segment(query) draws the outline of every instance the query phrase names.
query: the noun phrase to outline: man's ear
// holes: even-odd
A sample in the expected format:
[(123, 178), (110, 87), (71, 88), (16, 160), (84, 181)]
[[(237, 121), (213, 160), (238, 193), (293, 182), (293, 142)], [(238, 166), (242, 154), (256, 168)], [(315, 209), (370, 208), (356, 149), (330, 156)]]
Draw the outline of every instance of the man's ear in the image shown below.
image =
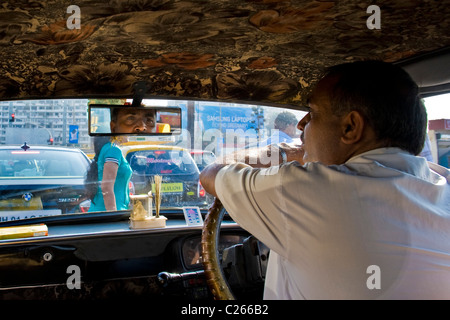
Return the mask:
[(360, 112), (356, 111), (352, 111), (346, 115), (342, 120), (341, 125), (342, 123), (342, 131), (341, 140), (344, 144), (348, 144), (348, 145), (356, 143), (361, 140), (364, 130), (365, 126), (365, 122), (364, 118)]
[(110, 129), (111, 133), (112, 133), (116, 132), (114, 131), (116, 124), (116, 122), (114, 121), (110, 121)]

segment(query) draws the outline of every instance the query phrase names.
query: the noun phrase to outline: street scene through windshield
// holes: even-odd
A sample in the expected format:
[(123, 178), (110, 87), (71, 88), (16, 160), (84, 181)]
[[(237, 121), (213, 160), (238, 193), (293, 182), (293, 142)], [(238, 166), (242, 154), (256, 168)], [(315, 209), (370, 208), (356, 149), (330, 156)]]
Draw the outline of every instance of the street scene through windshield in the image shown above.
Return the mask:
[[(0, 222), (36, 217), (42, 217), (70, 213), (89, 213), (92, 199), (87, 198), (84, 189), (85, 179), (89, 164), (95, 157), (94, 137), (89, 136), (88, 106), (93, 103), (116, 105), (128, 101), (117, 99), (104, 100), (94, 99), (55, 99), (49, 100), (9, 101), (0, 102), (2, 121), (0, 140), (0, 152), (2, 156), (0, 162)], [(296, 128), (298, 121), (307, 113), (302, 111), (276, 108), (267, 106), (210, 102), (163, 100), (144, 100), (143, 104), (157, 105), (166, 108), (175, 106), (181, 109), (181, 118), (188, 121), (174, 122), (167, 117), (163, 119), (173, 130), (177, 129), (180, 134), (168, 136), (129, 136), (126, 142), (117, 143), (133, 172), (127, 189), (132, 196), (155, 191), (154, 176), (162, 175), (162, 197), (161, 206), (167, 208), (180, 208), (193, 205), (207, 210), (215, 199), (204, 190), (199, 180), (199, 174), (206, 165), (227, 154), (242, 149), (282, 142), (301, 144), (300, 131)], [(429, 124), (428, 139), (422, 156), (448, 167), (450, 155), (450, 141), (444, 115), (440, 119), (445, 102), (440, 109), (433, 98), (423, 100), (430, 108), (431, 119)], [(55, 190), (63, 186), (63, 196), (57, 196)], [(27, 197), (32, 197), (31, 201), (22, 201)]]
[[(153, 136), (129, 135), (125, 141), (113, 137), (102, 137), (118, 145), (132, 172), (127, 191), (131, 196), (155, 192), (154, 176), (159, 174), (162, 178), (162, 208), (181, 208), (185, 206), (197, 206), (203, 209), (209, 208), (214, 198), (204, 190), (199, 180), (199, 174), (206, 165), (227, 154), (242, 149), (282, 142), (301, 144), (297, 123), (307, 113), (299, 110), (277, 109), (269, 106), (191, 101), (143, 100), (143, 105), (159, 105), (162, 109), (176, 106), (181, 109), (181, 118), (187, 120), (176, 122), (162, 112), (158, 119), (179, 133), (168, 136)], [(0, 108), (3, 119), (0, 138), (1, 153), (0, 172), (1, 203), (9, 203), (0, 209), (0, 218), (2, 222), (32, 217), (43, 217), (61, 214), (93, 212), (91, 206), (93, 199), (89, 199), (84, 192), (85, 180), (90, 163), (95, 157), (95, 137), (89, 136), (88, 106), (94, 103), (116, 105), (127, 101), (118, 99), (111, 100), (87, 99), (11, 101), (0, 102)], [(54, 190), (61, 189), (65, 191), (62, 195)], [(33, 200), (24, 201), (25, 195)], [(93, 119), (92, 123), (98, 123), (98, 119)]]

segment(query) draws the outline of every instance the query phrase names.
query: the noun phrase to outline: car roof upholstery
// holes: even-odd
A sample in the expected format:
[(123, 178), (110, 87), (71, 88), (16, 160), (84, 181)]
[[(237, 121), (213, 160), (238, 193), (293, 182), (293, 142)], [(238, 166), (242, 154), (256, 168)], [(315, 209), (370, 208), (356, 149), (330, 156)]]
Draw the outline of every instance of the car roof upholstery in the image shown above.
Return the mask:
[[(369, 29), (366, 23), (373, 13), (367, 12), (369, 1), (207, 0), (143, 0), (75, 1), (80, 10), (80, 29), (69, 29), (67, 22), (73, 21), (75, 11), (66, 12), (69, 2), (61, 0), (3, 1), (0, 7), (0, 100), (57, 97), (132, 97), (139, 82), (147, 97), (257, 102), (298, 107), (302, 105), (312, 86), (326, 67), (340, 63), (366, 59), (376, 59), (408, 65), (415, 63), (415, 58), (432, 53), (445, 51), (450, 45), (450, 1), (406, 1), (388, 0), (379, 2), (381, 29)], [(427, 66), (410, 67), (416, 79), (428, 72)], [(424, 80), (424, 87), (449, 86), (431, 78)]]

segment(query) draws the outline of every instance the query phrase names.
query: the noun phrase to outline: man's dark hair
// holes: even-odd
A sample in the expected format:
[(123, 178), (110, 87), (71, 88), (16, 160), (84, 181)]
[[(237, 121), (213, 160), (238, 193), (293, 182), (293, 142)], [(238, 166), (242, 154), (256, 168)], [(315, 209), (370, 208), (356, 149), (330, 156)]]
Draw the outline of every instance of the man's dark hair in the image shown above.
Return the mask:
[(341, 64), (328, 69), (325, 76), (330, 77), (335, 77), (336, 81), (330, 93), (330, 101), (333, 108), (340, 116), (355, 109), (361, 113), (369, 125), (373, 128), (378, 139), (390, 147), (397, 147), (416, 155), (422, 151), (425, 140), (427, 124), (427, 114), (424, 106), (418, 94), (418, 87), (409, 74), (400, 67), (386, 62), (372, 60)]
[(288, 111), (285, 111), (278, 114), (274, 121), (274, 128), (280, 130), (284, 130), (290, 125), (297, 124), (298, 122), (296, 116), (292, 113)]
[(115, 107), (113, 106), (112, 105), (111, 112), (111, 121), (112, 121), (116, 122), (118, 117), (119, 111), (121, 110), (120, 106)]

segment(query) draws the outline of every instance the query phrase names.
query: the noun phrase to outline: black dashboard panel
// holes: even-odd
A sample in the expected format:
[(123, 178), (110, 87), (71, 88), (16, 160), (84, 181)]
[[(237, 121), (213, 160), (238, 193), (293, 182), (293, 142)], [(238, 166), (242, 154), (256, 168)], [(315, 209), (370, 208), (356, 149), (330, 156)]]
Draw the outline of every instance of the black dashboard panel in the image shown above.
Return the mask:
[[(198, 256), (200, 248), (198, 244), (201, 237), (201, 227), (188, 227), (183, 220), (169, 220), (166, 228), (141, 230), (131, 230), (127, 220), (78, 225), (74, 224), (49, 226), (49, 235), (45, 237), (28, 238), (0, 241), (0, 299), (31, 297), (67, 296), (86, 297), (92, 294), (107, 296), (113, 293), (119, 296), (120, 292), (129, 296), (131, 288), (136, 288), (135, 294), (141, 296), (143, 292), (153, 295), (161, 295), (157, 277), (159, 272), (175, 272), (179, 273), (202, 269), (202, 265), (197, 260), (193, 261), (193, 257)], [(233, 222), (223, 222), (222, 233), (229, 239), (240, 239), (247, 233)], [(73, 290), (68, 283), (74, 278), (73, 268), (77, 269), (81, 284), (81, 288)]]
[[(201, 237), (197, 236), (191, 236), (186, 238), (179, 247), (182, 256), (182, 260), (185, 269), (189, 270), (193, 270), (203, 268), (202, 262), (201, 241)], [(219, 255), (220, 256), (225, 248), (241, 243), (249, 236), (248, 234), (243, 232), (239, 233), (235, 232), (222, 232), (220, 236), (218, 245)]]

